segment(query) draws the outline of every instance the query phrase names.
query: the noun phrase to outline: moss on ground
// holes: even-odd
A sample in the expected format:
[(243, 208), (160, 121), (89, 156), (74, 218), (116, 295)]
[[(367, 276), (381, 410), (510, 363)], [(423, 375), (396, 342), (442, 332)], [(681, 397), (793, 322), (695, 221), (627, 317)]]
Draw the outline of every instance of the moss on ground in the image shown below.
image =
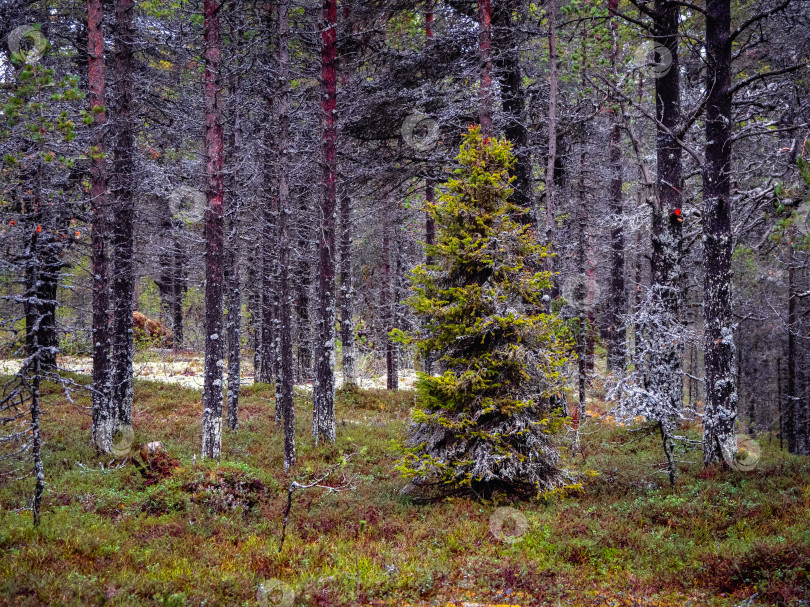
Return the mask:
[[(514, 605), (709, 606), (736, 605), (755, 594), (759, 605), (806, 605), (810, 598), (810, 461), (781, 453), (767, 437), (759, 437), (763, 456), (752, 473), (701, 469), (698, 452), (678, 453), (682, 463), (677, 488), (670, 489), (656, 466), (662, 459), (656, 434), (589, 421), (584, 425), (583, 454), (565, 465), (591, 471), (580, 494), (541, 502), (508, 504), (526, 517), (506, 533), (523, 533), (515, 543), (496, 539), (490, 525), (493, 512), (507, 504), (454, 499), (422, 505), (399, 493), (404, 483), (393, 468), (408, 424), (412, 392), (345, 391), (338, 394), (338, 444), (313, 446), (308, 402), (302, 397), (296, 401), (299, 463), (288, 476), (282, 472), (282, 435), (274, 423), (273, 387), (259, 384), (244, 389), (238, 434), (225, 434), (221, 463), (192, 459), (200, 444), (200, 392), (152, 382), (136, 382), (134, 456), (140, 444), (161, 440), (168, 452), (148, 475), (130, 459), (121, 467), (95, 455), (89, 443), (89, 395), (74, 390), (70, 404), (53, 384), (48, 387), (44, 406), (45, 464), (48, 483), (40, 528), (34, 529), (26, 507), (32, 479), (17, 481), (4, 474), (0, 492), (0, 605), (256, 605), (255, 591), (263, 580), (280, 579), (295, 591), (295, 606), (388, 605), (445, 605), (464, 601)], [(348, 453), (354, 454), (340, 471), (356, 479), (356, 490), (330, 494), (314, 489), (295, 493), (285, 546), (278, 551), (287, 486), (329, 469)]]

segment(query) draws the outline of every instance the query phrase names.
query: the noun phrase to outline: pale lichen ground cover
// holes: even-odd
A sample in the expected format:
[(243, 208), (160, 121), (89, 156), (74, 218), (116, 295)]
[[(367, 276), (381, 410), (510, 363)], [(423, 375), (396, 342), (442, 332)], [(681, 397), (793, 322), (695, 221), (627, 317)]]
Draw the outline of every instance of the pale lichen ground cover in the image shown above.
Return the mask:
[[(204, 359), (200, 356), (185, 357), (179, 361), (167, 356), (165, 360), (134, 361), (133, 368), (135, 378), (181, 385), (188, 388), (202, 389), (204, 381)], [(66, 371), (89, 375), (92, 371), (92, 359), (88, 357), (71, 357), (63, 356), (58, 359), (59, 367)], [(359, 387), (365, 389), (385, 389), (387, 380), (385, 375), (379, 377), (358, 377)], [(15, 374), (20, 370), (21, 359), (0, 360), (0, 375)], [(412, 389), (416, 379), (416, 372), (411, 369), (402, 369), (400, 373), (400, 388), (408, 390)], [(243, 365), (242, 385), (252, 385), (254, 381), (252, 365)], [(341, 388), (343, 381), (342, 374), (337, 373), (336, 387)], [(312, 390), (312, 383), (298, 385), (300, 390)]]

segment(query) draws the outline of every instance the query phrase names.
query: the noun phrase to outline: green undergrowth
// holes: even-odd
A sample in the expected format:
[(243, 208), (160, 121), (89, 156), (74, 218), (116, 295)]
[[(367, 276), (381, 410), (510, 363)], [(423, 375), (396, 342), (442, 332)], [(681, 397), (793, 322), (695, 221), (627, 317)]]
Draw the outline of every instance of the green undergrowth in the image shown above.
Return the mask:
[[(423, 504), (400, 492), (405, 483), (395, 470), (414, 398), (411, 392), (341, 391), (337, 397), (338, 443), (313, 446), (308, 400), (296, 398), (298, 465), (288, 474), (283, 474), (282, 435), (274, 420), (273, 387), (259, 384), (242, 390), (239, 432), (225, 432), (221, 463), (199, 460), (201, 404), (199, 391), (138, 380), (135, 391), (135, 443), (127, 461), (98, 458), (89, 444), (90, 415), (88, 394), (75, 388), (69, 403), (54, 384), (45, 386), (43, 431), (47, 483), (41, 527), (34, 529), (27, 507), (32, 479), (15, 480), (4, 472), (0, 490), (0, 605), (257, 605), (256, 590), (264, 580), (279, 579), (295, 592), (294, 606), (487, 604), (529, 605), (737, 605), (756, 594), (753, 605), (808, 605), (810, 594), (810, 461), (782, 454), (766, 435), (759, 438), (763, 455), (753, 472), (702, 470), (697, 452), (678, 452), (681, 465), (677, 488), (670, 489), (656, 466), (663, 460), (655, 433), (619, 428), (590, 419), (583, 425), (583, 453), (562, 463), (581, 472), (589, 471), (581, 493), (540, 502), (490, 503), (459, 499)], [(295, 491), (284, 547), (278, 552), (288, 488), (294, 480), (304, 483), (334, 468), (324, 485), (341, 485), (344, 475), (354, 489), (331, 493), (319, 488)], [(494, 537), (490, 517), (505, 505), (525, 515), (525, 529), (518, 515), (515, 543)], [(140, 446), (152, 441), (162, 441), (167, 453), (142, 459)]]

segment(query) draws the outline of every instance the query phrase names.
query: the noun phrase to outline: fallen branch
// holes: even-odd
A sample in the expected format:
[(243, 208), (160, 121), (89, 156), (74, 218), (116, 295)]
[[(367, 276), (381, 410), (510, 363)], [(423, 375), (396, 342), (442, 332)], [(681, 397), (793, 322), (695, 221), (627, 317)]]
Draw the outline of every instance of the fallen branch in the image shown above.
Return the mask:
[(301, 490), (315, 488), (325, 489), (329, 494), (344, 491), (356, 489), (352, 479), (343, 474), (341, 481), (337, 486), (326, 485), (322, 484), (326, 480), (339, 468), (344, 466), (353, 457), (354, 453), (347, 455), (343, 456), (341, 460), (320, 477), (308, 484), (303, 484), (296, 481), (292, 482), (288, 490), (287, 503), (285, 510), (283, 522), (282, 534), (278, 551), (280, 554), (286, 537), (286, 532), (289, 516), (291, 509), (293, 492), (297, 489)]

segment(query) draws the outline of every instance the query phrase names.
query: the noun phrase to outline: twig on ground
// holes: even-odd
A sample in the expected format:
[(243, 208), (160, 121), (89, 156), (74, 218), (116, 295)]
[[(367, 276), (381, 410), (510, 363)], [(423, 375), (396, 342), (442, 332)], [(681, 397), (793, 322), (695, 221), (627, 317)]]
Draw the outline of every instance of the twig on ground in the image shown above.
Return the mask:
[(339, 468), (345, 465), (354, 455), (354, 453), (342, 456), (341, 460), (320, 477), (308, 484), (303, 484), (296, 481), (292, 482), (288, 490), (287, 501), (283, 521), (282, 534), (278, 551), (280, 554), (285, 540), (289, 516), (291, 509), (293, 492), (297, 489), (301, 490), (315, 488), (323, 489), (330, 493), (335, 493), (355, 489), (354, 479), (347, 477), (344, 473), (339, 484), (335, 486), (326, 485), (322, 484)]

